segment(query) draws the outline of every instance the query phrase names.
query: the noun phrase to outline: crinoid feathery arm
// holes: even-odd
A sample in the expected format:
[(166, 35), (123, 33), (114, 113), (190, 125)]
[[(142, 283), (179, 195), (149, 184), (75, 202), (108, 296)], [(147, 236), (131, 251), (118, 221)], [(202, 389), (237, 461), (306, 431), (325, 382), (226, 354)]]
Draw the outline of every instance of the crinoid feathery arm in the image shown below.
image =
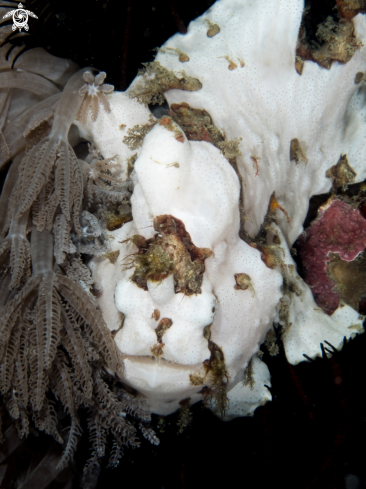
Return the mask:
[(45, 185), (53, 174), (52, 170), (55, 164), (55, 187), (56, 195), (66, 219), (70, 221), (70, 215), (74, 212), (74, 225), (79, 230), (78, 213), (80, 209), (80, 198), (83, 186), (81, 169), (74, 152), (68, 142), (68, 135), (70, 128), (83, 101), (80, 97), (78, 92), (84, 81), (83, 77), (85, 70), (79, 70), (66, 85), (55, 111), (52, 129), (49, 136), (40, 141), (25, 157), (20, 168), (21, 190), (21, 197), (18, 214), (20, 215), (30, 208)]

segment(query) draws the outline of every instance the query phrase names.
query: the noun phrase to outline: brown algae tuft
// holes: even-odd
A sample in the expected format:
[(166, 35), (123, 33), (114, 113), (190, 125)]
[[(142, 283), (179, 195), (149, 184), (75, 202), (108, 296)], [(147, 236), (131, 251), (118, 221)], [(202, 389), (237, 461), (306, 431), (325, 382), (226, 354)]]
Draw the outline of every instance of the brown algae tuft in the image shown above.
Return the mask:
[(133, 258), (126, 268), (136, 267), (131, 279), (139, 287), (147, 291), (147, 280), (154, 282), (160, 282), (173, 273), (176, 294), (180, 292), (189, 295), (201, 293), (201, 287), (205, 268), (204, 261), (213, 254), (210, 249), (197, 247), (193, 244), (190, 236), (181, 220), (169, 215), (164, 215), (154, 218), (154, 228), (157, 233), (153, 238), (147, 240), (138, 234), (128, 239), (140, 249), (134, 254)]

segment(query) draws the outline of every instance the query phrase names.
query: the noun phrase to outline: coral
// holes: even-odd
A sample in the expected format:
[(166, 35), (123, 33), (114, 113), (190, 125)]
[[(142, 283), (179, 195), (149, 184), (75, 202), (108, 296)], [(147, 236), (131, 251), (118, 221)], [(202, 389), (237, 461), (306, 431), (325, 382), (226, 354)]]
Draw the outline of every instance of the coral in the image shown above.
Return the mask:
[[(122, 180), (116, 176), (121, 173), (122, 166), (116, 161), (117, 155), (104, 159), (95, 147), (89, 146), (89, 155), (85, 161), (79, 161), (84, 172), (84, 182), (86, 186), (85, 192), (86, 206), (90, 207), (93, 201), (106, 204), (110, 203), (114, 204), (128, 201), (133, 183), (129, 180)], [(117, 174), (112, 173), (117, 169)]]
[(99, 109), (99, 105), (102, 105), (107, 113), (111, 111), (110, 106), (106, 95), (111, 93), (114, 89), (113, 85), (103, 84), (106, 77), (106, 72), (101, 72), (95, 76), (89, 71), (84, 71), (83, 78), (86, 83), (79, 90), (79, 95), (84, 99), (75, 118), (85, 125), (88, 114), (90, 111), (92, 121), (95, 122), (98, 116)]
[(104, 159), (100, 158), (96, 158), (91, 161), (89, 165), (88, 172), (88, 183), (91, 187), (94, 182), (98, 186), (102, 188), (106, 188), (108, 184), (113, 185), (122, 183), (121, 181), (112, 176), (112, 169), (118, 168), (118, 164), (112, 162), (117, 157), (115, 156), (110, 158)]
[[(99, 364), (104, 362), (112, 372), (118, 372), (119, 362), (116, 348), (99, 311), (75, 279), (75, 274), (70, 278), (54, 272), (52, 268), (53, 257), (52, 234), (48, 231), (39, 232), (33, 228), (31, 249), (33, 273), (24, 286), (2, 309), (1, 340), (1, 390), (4, 395), (11, 416), (18, 421), (19, 434), (26, 437), (29, 432), (28, 408), (30, 403), (32, 417), (36, 427), (63, 442), (58, 432), (54, 409), (49, 396), (50, 391), (59, 399), (71, 419), (70, 435), (59, 464), (64, 467), (71, 459), (76, 446), (76, 438), (81, 434), (77, 410), (82, 406), (89, 408), (92, 418), (107, 416), (103, 414), (108, 408), (108, 420), (107, 429), (111, 430), (119, 446), (124, 443), (121, 437), (135, 431), (127, 421), (118, 415), (121, 407), (102, 379), (102, 374)], [(83, 263), (71, 261), (71, 267), (76, 271), (82, 269)], [(77, 278), (81, 277), (86, 284), (88, 282), (78, 271)], [(16, 391), (12, 388), (12, 381), (17, 386)], [(28, 348), (30, 352), (28, 367), (27, 352)], [(93, 430), (91, 430), (91, 439), (93, 444)], [(89, 470), (89, 463), (85, 470)]]
[[(94, 473), (105, 453), (107, 435), (113, 442), (109, 464), (114, 467), (122, 454), (122, 446), (138, 446), (136, 431), (138, 425), (143, 435), (153, 443), (159, 443), (149, 424), (150, 416), (144, 404), (129, 393), (114, 380), (123, 370), (119, 353), (92, 294), (98, 289), (79, 252), (102, 254), (107, 251), (104, 223), (85, 209), (88, 205), (98, 207), (101, 201), (111, 211), (126, 204), (132, 189), (132, 182), (117, 178), (112, 172), (122, 168), (110, 154), (105, 159), (94, 151), (86, 161), (77, 158), (75, 151), (80, 140), (78, 129), (72, 124), (78, 115), (86, 124), (111, 111), (104, 94), (111, 92), (111, 86), (102, 85), (105, 73), (94, 76), (87, 70), (77, 70), (73, 63), (52, 57), (41, 49), (22, 54), (21, 70), (13, 69), (2, 61), (0, 105), (1, 166), (12, 160), (0, 198), (2, 209), (0, 224), (1, 319), (0, 324), (0, 389), (4, 403), (2, 410), (7, 410), (20, 437), (24, 439), (31, 432), (44, 431), (64, 447), (52, 460), (52, 478), (71, 462), (81, 435), (80, 414), (87, 415), (93, 452), (84, 470), (86, 480)], [(65, 422), (56, 416), (56, 410), (66, 413)], [(10, 83), (19, 90), (13, 92), (7, 88)], [(30, 90), (38, 96), (31, 98), (27, 96)]]
[(78, 219), (81, 206), (83, 181), (80, 165), (72, 148), (68, 142), (68, 133), (71, 125), (81, 104), (72, 94), (76, 88), (80, 86), (84, 71), (82, 70), (71, 77), (65, 88), (55, 111), (52, 129), (48, 136), (42, 139), (26, 153), (19, 167), (19, 176), (16, 187), (13, 192), (17, 207), (11, 205), (7, 211), (15, 212), (18, 217), (28, 211), (39, 196), (50, 185), (55, 188), (55, 198), (54, 211), (59, 204), (68, 222), (72, 215), (75, 229), (80, 232)]
[[(357, 310), (359, 300), (364, 294), (362, 280), (356, 289), (352, 281), (344, 286), (346, 290), (341, 292), (340, 285), (334, 288), (334, 281), (342, 283), (348, 279), (338, 279), (333, 281), (331, 277), (338, 276), (343, 271), (344, 275), (348, 269), (348, 276), (356, 279), (354, 267), (346, 266), (346, 263), (354, 261), (366, 247), (366, 221), (357, 209), (337, 198), (332, 198), (320, 208), (318, 217), (305, 232), (305, 237), (300, 237), (297, 242), (300, 256), (304, 267), (304, 277), (307, 284), (311, 287), (316, 302), (327, 314), (331, 314), (338, 308), (340, 297), (348, 304)], [(361, 257), (356, 264), (362, 267), (363, 262)]]
[(51, 131), (53, 121), (54, 111), (51, 107), (46, 107), (33, 115), (30, 120), (25, 129), (23, 134), (27, 142), (26, 144), (25, 151), (27, 152), (35, 145), (41, 140), (45, 137), (48, 136)]

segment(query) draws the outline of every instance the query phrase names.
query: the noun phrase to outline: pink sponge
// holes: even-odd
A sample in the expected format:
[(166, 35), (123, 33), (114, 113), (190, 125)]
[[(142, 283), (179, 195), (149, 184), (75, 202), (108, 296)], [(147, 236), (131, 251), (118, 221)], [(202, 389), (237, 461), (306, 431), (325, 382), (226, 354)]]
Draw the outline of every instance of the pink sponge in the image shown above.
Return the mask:
[(337, 253), (342, 261), (353, 261), (366, 247), (366, 221), (357, 209), (353, 208), (341, 200), (332, 197), (319, 209), (317, 218), (306, 231), (306, 237), (301, 236), (297, 242), (300, 257), (304, 266), (304, 280), (311, 287), (316, 303), (330, 316), (339, 305), (339, 296), (333, 289), (336, 284), (327, 276), (327, 264), (331, 259), (331, 253)]

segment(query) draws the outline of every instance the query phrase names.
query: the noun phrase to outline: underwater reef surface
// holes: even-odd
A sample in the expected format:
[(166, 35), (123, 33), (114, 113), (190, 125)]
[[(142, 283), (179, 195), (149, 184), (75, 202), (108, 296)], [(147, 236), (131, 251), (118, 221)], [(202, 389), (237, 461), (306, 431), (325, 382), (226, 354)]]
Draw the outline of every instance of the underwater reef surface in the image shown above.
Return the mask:
[[(336, 71), (349, 92), (338, 106), (346, 110), (345, 127), (338, 126), (329, 146), (312, 134), (312, 148), (298, 130), (286, 132), (286, 117), (282, 117), (282, 148), (261, 140), (256, 147), (218, 113), (207, 95), (206, 73), (222, 72), (221, 80), (252, 76), (250, 50), (233, 57), (224, 43), (226, 22), (214, 12), (231, 3), (222, 1), (190, 28), (186, 37), (178, 35), (159, 50), (156, 61), (146, 66), (127, 92), (114, 92), (110, 82), (126, 90), (131, 53), (141, 44), (134, 39), (143, 23), (134, 29), (132, 2), (119, 3), (124, 41), (120, 63), (110, 47), (87, 33), (96, 11), (118, 13), (112, 1), (91, 4), (83, 20), (65, 3), (62, 13), (44, 1), (42, 25), (35, 36), (7, 38), (2, 50), (2, 114), (1, 155), (5, 182), (2, 193), (1, 291), (1, 382), (4, 443), (1, 454), (0, 476), (4, 487), (84, 487), (129, 483), (161, 487), (221, 486), (237, 479), (260, 488), (280, 481), (283, 487), (358, 487), (365, 476), (356, 443), (362, 435), (364, 400), (359, 385), (363, 369), (363, 335), (349, 342), (362, 329), (364, 288), (363, 245), (363, 186), (363, 162), (358, 141), (362, 134), (363, 71), (355, 69), (362, 61), (362, 15), (352, 20), (363, 8), (359, 2), (339, 1), (316, 7), (272, 2), (278, 19), (296, 13), (290, 68), (300, 84), (308, 81), (309, 69), (330, 81)], [(310, 238), (318, 224), (323, 223), (330, 246), (317, 246), (308, 262), (322, 252), (322, 264), (309, 283), (326, 278), (330, 297), (337, 293), (338, 320), (313, 307), (315, 291), (305, 288), (307, 264), (300, 241), (293, 243), (304, 227)], [(239, 299), (239, 326), (257, 317), (263, 332), (240, 345), (240, 335), (231, 343), (231, 334), (217, 332), (234, 306), (225, 304), (226, 296)], [(184, 367), (187, 386), (178, 385), (174, 401), (164, 376), (166, 358)], [(191, 216), (188, 201), (182, 209), (175, 197), (177, 178), (193, 164), (197, 172), (189, 174), (187, 198), (193, 201)], [(214, 69), (201, 73), (194, 55), (216, 42), (219, 50)], [(139, 351), (162, 368), (153, 374), (163, 387), (144, 388), (141, 378), (150, 381), (151, 367), (134, 370)], [(57, 35), (64, 30), (74, 34), (63, 43), (73, 61), (56, 59), (38, 47), (21, 53), (23, 47), (43, 46), (56, 56)], [(182, 34), (186, 31), (178, 6), (170, 2), (141, 10), (169, 14)], [(266, 20), (266, 10), (244, 9), (247, 2), (232, 2), (235, 17), (243, 9), (247, 24)], [(312, 194), (321, 193), (334, 215), (312, 222), (318, 207)], [(218, 228), (230, 243), (229, 262), (218, 273), (217, 261), (225, 257), (216, 235)], [(284, 182), (265, 168), (276, 163), (278, 156), (289, 165)], [(197, 27), (203, 34), (203, 44), (193, 43), (192, 53), (184, 44)], [(132, 329), (137, 315), (146, 315), (153, 331)], [(311, 190), (292, 192), (293, 177), (302, 183), (311, 182)], [(279, 313), (262, 320), (280, 296)], [(271, 130), (270, 109), (259, 126)], [(346, 132), (345, 159), (337, 130)], [(146, 103), (163, 102), (162, 110), (148, 110)], [(329, 137), (322, 118), (314, 127)], [(330, 88), (324, 115), (334, 104)], [(230, 256), (246, 256), (239, 268)], [(221, 421), (250, 413), (253, 417)], [(317, 151), (326, 155), (316, 166)], [(28, 2), (33, 11), (43, 2)], [(45, 47), (45, 32), (54, 31)], [(351, 261), (343, 260), (348, 252), (356, 254)], [(327, 297), (323, 309), (332, 314)], [(6, 60), (10, 40), (14, 46)], [(77, 64), (91, 67), (79, 71)], [(342, 227), (338, 215), (346, 216)]]

